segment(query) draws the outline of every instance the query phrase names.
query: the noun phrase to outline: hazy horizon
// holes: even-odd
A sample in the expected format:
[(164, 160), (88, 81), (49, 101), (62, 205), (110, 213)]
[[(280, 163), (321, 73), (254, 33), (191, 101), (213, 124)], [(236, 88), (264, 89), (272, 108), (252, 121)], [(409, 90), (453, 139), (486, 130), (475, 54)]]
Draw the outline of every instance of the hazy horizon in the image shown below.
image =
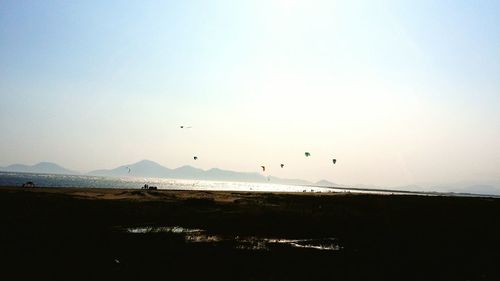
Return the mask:
[[(176, 167), (161, 164), (151, 160), (145, 159), (134, 163), (129, 163), (108, 169), (98, 169), (90, 171), (79, 171), (68, 169), (52, 162), (40, 162), (33, 165), (15, 164), (4, 167), (0, 167), (0, 173), (6, 172), (10, 176), (17, 174), (33, 173), (35, 178), (40, 175), (50, 174), (63, 176), (63, 180), (52, 182), (47, 182), (46, 177), (38, 178), (42, 183), (60, 185), (65, 183), (66, 175), (96, 177), (94, 176), (103, 177), (104, 182), (117, 177), (120, 181), (126, 178), (134, 178), (142, 182), (146, 179), (154, 181), (165, 179), (180, 180), (194, 180), (197, 182), (202, 181), (229, 182), (229, 186), (235, 183), (247, 183), (250, 185), (258, 183), (265, 184), (292, 186), (304, 186), (313, 185), (343, 188), (349, 188), (365, 190), (385, 190), (419, 192), (427, 192), (460, 193), (464, 194), (468, 193), (486, 195), (500, 195), (500, 189), (494, 185), (465, 182), (446, 183), (439, 185), (435, 185), (427, 183), (399, 186), (382, 186), (362, 184), (345, 184), (337, 182), (331, 182), (324, 179), (317, 181), (309, 181), (298, 178), (282, 178), (276, 177), (269, 173), (261, 173), (254, 171), (234, 171), (215, 167), (208, 169), (201, 169), (191, 165), (187, 165)], [(27, 179), (35, 179), (30, 177)]]
[[(440, 3), (433, 1), (267, 1), (185, 1), (114, 2), (84, 1), (77, 3), (61, 1), (1, 1), (0, 9), (0, 167), (17, 163), (30, 165), (43, 161), (54, 162), (70, 170), (83, 171), (114, 167), (147, 159), (171, 168), (188, 165), (204, 169), (216, 168), (248, 172), (261, 172), (260, 165), (270, 167), (266, 174), (282, 178), (299, 178), (315, 182), (322, 179), (347, 185), (360, 184), (384, 186), (464, 184), (500, 186), (500, 1), (463, 1)], [(181, 130), (180, 125), (193, 127)], [(307, 150), (312, 157), (303, 156)]]

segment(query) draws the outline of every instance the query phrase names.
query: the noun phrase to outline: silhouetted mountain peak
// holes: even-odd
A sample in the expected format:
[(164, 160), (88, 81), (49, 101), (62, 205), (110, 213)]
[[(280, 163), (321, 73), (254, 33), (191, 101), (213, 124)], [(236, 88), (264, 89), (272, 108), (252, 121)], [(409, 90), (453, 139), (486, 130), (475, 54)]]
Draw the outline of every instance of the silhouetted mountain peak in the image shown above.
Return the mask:
[(163, 166), (156, 162), (149, 160), (146, 159), (142, 160), (132, 164), (126, 165), (124, 166), (132, 167), (130, 166), (141, 167), (139, 166), (146, 167), (163, 167)]
[(184, 165), (184, 166), (179, 167), (173, 170), (180, 171), (203, 171), (202, 169), (196, 168), (192, 166), (188, 165)]
[(132, 164), (123, 165), (113, 169), (109, 169), (97, 170), (87, 173), (91, 175), (106, 176), (128, 176), (161, 177), (171, 177), (172, 170), (165, 167), (153, 161), (149, 160), (142, 160)]
[(36, 164), (30, 167), (50, 168), (55, 168), (64, 169), (64, 168), (57, 164), (50, 162), (40, 162)]
[(4, 171), (13, 172), (36, 173), (59, 174), (79, 174), (78, 172), (72, 171), (64, 168), (54, 163), (50, 162), (39, 162), (39, 163), (32, 165), (14, 164), (0, 169), (0, 170)]
[(339, 185), (326, 180), (321, 180), (317, 182), (316, 181), (316, 185), (320, 186), (331, 187), (337, 186)]
[[(105, 169), (92, 171), (86, 174), (96, 176), (127, 177), (147, 177), (170, 178), (185, 179), (208, 180), (236, 181), (245, 182), (270, 182), (288, 184), (310, 184), (310, 182), (298, 179), (284, 179), (273, 177), (268, 177), (256, 172), (240, 172), (228, 170), (224, 170), (219, 168), (212, 168), (206, 171), (189, 165), (185, 165), (174, 169), (170, 169), (150, 160), (145, 159), (131, 164), (122, 165), (112, 169)], [(57, 164), (49, 162), (41, 162), (31, 166), (16, 164), (4, 168), (0, 168), (1, 171), (16, 172), (48, 173), (61, 174), (77, 174), (77, 173), (67, 170)]]

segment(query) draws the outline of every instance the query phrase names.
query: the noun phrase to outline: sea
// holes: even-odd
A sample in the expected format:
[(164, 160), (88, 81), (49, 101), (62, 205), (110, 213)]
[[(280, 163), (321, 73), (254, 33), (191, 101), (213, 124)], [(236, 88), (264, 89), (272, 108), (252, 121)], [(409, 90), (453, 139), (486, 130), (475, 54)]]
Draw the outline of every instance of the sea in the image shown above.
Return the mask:
[(161, 190), (188, 190), (252, 192), (286, 192), (333, 193), (331, 192), (342, 193), (379, 194), (394, 195), (410, 195), (433, 196), (497, 197), (497, 196), (462, 193), (422, 192), (414, 191), (389, 190), (381, 189), (371, 189), (336, 187), (330, 187), (310, 185), (294, 185), (278, 184), (270, 182), (264, 183), (198, 180), (176, 179), (145, 177), (111, 177), (79, 175), (44, 174), (34, 173), (0, 172), (0, 186), (21, 187), (23, 183), (30, 181), (34, 183), (37, 187), (61, 187), (84, 188), (104, 188), (139, 189), (146, 184), (150, 186), (155, 186)]

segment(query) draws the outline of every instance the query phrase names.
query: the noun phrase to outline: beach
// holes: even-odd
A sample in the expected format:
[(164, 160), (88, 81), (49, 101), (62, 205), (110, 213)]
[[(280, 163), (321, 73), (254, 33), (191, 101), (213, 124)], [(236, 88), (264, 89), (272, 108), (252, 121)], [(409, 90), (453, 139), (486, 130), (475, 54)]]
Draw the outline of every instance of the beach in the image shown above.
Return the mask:
[(259, 280), (500, 280), (500, 237), (500, 199), (493, 198), (335, 193), (302, 193), (240, 192), (81, 188), (40, 188), (0, 187), (0, 210), (2, 263), (3, 273), (15, 274), (19, 279), (44, 278), (55, 280), (81, 279), (144, 280)]

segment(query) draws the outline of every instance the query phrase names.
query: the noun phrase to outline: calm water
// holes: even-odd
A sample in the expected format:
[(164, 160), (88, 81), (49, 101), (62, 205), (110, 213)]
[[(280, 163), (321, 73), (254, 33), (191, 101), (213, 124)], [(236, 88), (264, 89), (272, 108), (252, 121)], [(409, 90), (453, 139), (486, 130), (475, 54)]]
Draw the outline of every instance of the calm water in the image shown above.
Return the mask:
[(451, 193), (421, 192), (406, 191), (378, 190), (348, 188), (336, 188), (311, 186), (289, 185), (266, 183), (253, 183), (218, 181), (190, 180), (157, 178), (119, 177), (86, 176), (84, 175), (63, 175), (24, 173), (7, 172), (0, 172), (0, 186), (19, 186), (28, 181), (33, 181), (37, 187), (62, 187), (119, 188), (138, 189), (145, 184), (167, 190), (208, 190), (231, 191), (257, 191), (280, 192), (315, 192), (319, 193), (330, 192), (345, 192), (371, 194), (407, 194), (433, 196), (433, 195), (448, 196), (482, 196), (478, 195)]
[(47, 187), (81, 187), (104, 188), (139, 188), (145, 184), (152, 186), (156, 186), (160, 189), (181, 190), (212, 190), (235, 191), (270, 191), (293, 192), (302, 192), (305, 190), (308, 192), (331, 192), (335, 190), (329, 188), (298, 186), (267, 183), (253, 183), (212, 181), (190, 180), (155, 178), (121, 177), (122, 178), (110, 177), (75, 175), (34, 174), (26, 173), (0, 172), (0, 186), (19, 186), (28, 181), (33, 181), (36, 186)]

